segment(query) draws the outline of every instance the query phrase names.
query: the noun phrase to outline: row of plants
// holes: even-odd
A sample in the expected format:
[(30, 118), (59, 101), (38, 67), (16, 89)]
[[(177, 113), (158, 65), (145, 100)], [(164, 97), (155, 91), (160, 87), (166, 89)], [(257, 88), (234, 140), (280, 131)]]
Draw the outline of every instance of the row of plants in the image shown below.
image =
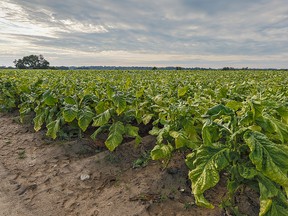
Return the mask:
[(18, 109), (22, 119), (27, 115), (33, 115), (34, 127), (36, 131), (46, 128), (46, 134), (54, 139), (64, 133), (64, 127), (77, 128), (79, 136), (88, 129), (94, 130), (91, 139), (96, 139), (99, 134), (104, 133), (108, 134), (105, 144), (110, 151), (114, 151), (122, 142), (125, 137), (135, 138), (135, 144), (141, 144), (141, 138), (139, 131), (139, 126), (148, 125), (151, 129), (149, 133), (155, 136), (157, 141), (151, 152), (151, 159), (160, 160), (167, 164), (175, 151), (185, 150), (188, 154), (186, 158), (193, 194), (198, 205), (213, 209), (213, 205), (204, 198), (205, 191), (215, 186), (224, 171), (228, 177), (227, 188), (229, 192), (225, 205), (234, 206), (233, 195), (245, 185), (260, 193), (260, 215), (288, 215), (287, 193), (288, 189), (288, 81), (287, 71), (127, 71), (47, 71), (2, 70), (0, 74), (0, 109), (4, 111)]

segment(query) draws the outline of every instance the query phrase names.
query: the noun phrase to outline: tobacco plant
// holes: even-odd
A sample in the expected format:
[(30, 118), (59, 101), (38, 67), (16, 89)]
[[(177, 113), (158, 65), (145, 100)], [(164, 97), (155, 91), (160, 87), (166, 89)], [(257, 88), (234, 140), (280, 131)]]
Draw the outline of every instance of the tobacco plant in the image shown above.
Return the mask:
[(231, 101), (225, 105), (220, 104), (209, 109), (203, 117), (205, 122), (202, 129), (202, 136), (203, 142), (200, 147), (195, 149), (191, 154), (187, 155), (186, 163), (190, 170), (189, 175), (192, 185), (192, 190), (197, 204), (209, 208), (213, 208), (213, 205), (205, 199), (204, 192), (213, 187), (219, 182), (222, 173), (225, 172), (228, 177), (227, 187), (229, 194), (228, 198), (233, 206), (233, 196), (240, 187), (245, 185), (257, 191), (260, 195), (260, 211), (259, 215), (288, 215), (287, 193), (288, 191), (288, 152), (287, 139), (288, 125), (286, 124), (288, 109), (282, 107), (279, 113), (280, 119), (277, 119), (271, 115), (264, 105), (259, 102), (251, 100), (246, 104), (234, 101)]

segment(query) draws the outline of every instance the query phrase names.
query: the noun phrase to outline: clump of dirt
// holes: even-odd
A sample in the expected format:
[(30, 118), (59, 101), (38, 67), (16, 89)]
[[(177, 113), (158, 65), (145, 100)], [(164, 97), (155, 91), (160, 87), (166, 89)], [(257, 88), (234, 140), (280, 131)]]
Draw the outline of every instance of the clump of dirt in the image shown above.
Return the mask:
[[(184, 163), (184, 156), (180, 152), (174, 156), (165, 170), (160, 162), (148, 160), (148, 152), (155, 144), (155, 138), (151, 136), (145, 136), (137, 149), (133, 141), (123, 144), (113, 152), (101, 149), (101, 151), (91, 148), (91, 141), (84, 139), (76, 139), (68, 141), (52, 141), (45, 138), (44, 132), (34, 132), (30, 125), (22, 125), (14, 121), (16, 114), (0, 114), (0, 173), (1, 178), (0, 197), (0, 216), (5, 215), (26, 216), (39, 215), (46, 216), (51, 215), (108, 216), (165, 215), (177, 216), (194, 215), (225, 215), (224, 211), (218, 207), (226, 192), (224, 179), (214, 188), (207, 192), (207, 197), (216, 207), (212, 210), (199, 207), (195, 205), (195, 200), (191, 194), (190, 183), (187, 178), (188, 171)], [(98, 142), (97, 147), (104, 145)]]

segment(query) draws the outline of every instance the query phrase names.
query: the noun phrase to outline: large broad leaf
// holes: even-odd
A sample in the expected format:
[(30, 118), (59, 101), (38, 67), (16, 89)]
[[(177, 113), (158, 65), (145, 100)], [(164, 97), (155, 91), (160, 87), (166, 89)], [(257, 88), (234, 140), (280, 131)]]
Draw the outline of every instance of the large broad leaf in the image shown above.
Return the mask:
[(88, 106), (87, 106), (83, 108), (78, 112), (78, 124), (80, 128), (84, 131), (85, 131), (91, 122), (94, 116), (94, 114)]
[(141, 89), (137, 91), (135, 96), (137, 97), (135, 98), (140, 98), (144, 93), (144, 88), (142, 87)]
[(39, 131), (41, 128), (45, 120), (46, 115), (45, 110), (41, 109), (43, 110), (38, 111), (36, 114), (35, 118), (33, 119), (34, 125), (34, 129), (35, 131)]
[(275, 129), (269, 118), (261, 116), (262, 117), (257, 118), (255, 121), (255, 123), (259, 126), (264, 130), (265, 134), (268, 133), (274, 133), (275, 131)]
[(212, 120), (219, 118), (223, 119), (222, 116), (228, 116), (229, 122), (229, 124), (234, 124), (235, 126), (235, 114), (233, 110), (221, 104), (219, 104), (209, 109), (203, 117), (207, 118), (206, 119), (202, 129), (202, 134), (203, 144), (209, 146), (218, 141), (219, 138), (221, 137), (220, 130), (224, 130), (228, 133), (232, 133), (231, 132), (226, 126), (219, 124), (216, 123)]
[(279, 191), (279, 188), (276, 187), (275, 182), (274, 184), (271, 180), (260, 173), (259, 173), (257, 177), (258, 183), (259, 181), (260, 197), (260, 211), (259, 215), (265, 215), (270, 209), (272, 205), (273, 199), (273, 198), (277, 196)]
[(94, 140), (96, 140), (97, 135), (104, 132), (104, 131), (108, 131), (110, 127), (110, 125), (108, 124), (101, 126), (98, 128), (97, 129), (90, 137)]
[(271, 205), (268, 211), (263, 214), (262, 213), (260, 208), (260, 211), (259, 216), (287, 216), (288, 214), (288, 206), (283, 207), (284, 203), (277, 200), (276, 202), (272, 202), (269, 200), (260, 200), (260, 204), (261, 206), (263, 202), (268, 202), (268, 205)]
[(288, 203), (285, 196), (282, 191), (280, 187), (278, 186), (268, 178), (263, 175), (260, 173), (258, 173), (257, 178), (258, 184), (259, 182), (260, 196), (260, 211), (259, 215), (262, 216), (280, 216), (288, 215)]
[(163, 128), (159, 129), (158, 127), (154, 126), (149, 132), (150, 135), (157, 136), (156, 139), (157, 140), (157, 144), (159, 144), (163, 143), (165, 136), (166, 138), (169, 134), (170, 129), (170, 125), (165, 125)]
[(273, 126), (273, 127), (275, 131), (279, 137), (279, 140), (283, 143), (288, 143), (288, 125), (277, 120), (277, 119), (270, 117), (272, 118), (269, 118), (270, 121)]
[(219, 134), (219, 127), (209, 119), (207, 119), (203, 126), (202, 131), (202, 133), (203, 145), (210, 146), (220, 138)]
[(117, 107), (116, 112), (119, 115), (125, 110), (127, 105), (126, 102), (126, 98), (125, 100), (124, 96), (120, 95), (114, 95), (112, 98), (112, 100), (115, 106)]
[(246, 165), (244, 164), (238, 164), (237, 168), (238, 172), (240, 175), (241, 176), (246, 179), (254, 179), (255, 177), (258, 173), (258, 172), (255, 168), (255, 167), (244, 166)]
[(135, 141), (137, 145), (141, 142), (142, 139), (141, 138), (139, 135), (139, 128), (135, 126), (133, 126), (129, 124), (128, 123), (125, 127), (125, 134), (131, 137), (135, 137)]
[(49, 89), (48, 91), (46, 91), (43, 95), (43, 101), (46, 105), (50, 106), (54, 106), (58, 101), (58, 100), (54, 94), (53, 95)]
[(139, 134), (138, 135), (139, 128), (135, 126), (130, 125), (132, 124), (127, 124), (125, 127), (125, 133), (129, 136), (133, 137), (137, 137)]
[(102, 101), (98, 102), (95, 108), (96, 113), (99, 114), (100, 114), (106, 111), (107, 109), (107, 107), (105, 101)]
[(153, 116), (153, 114), (144, 114), (142, 118), (143, 123), (146, 125), (150, 122)]
[(55, 120), (51, 122), (46, 126), (48, 130), (47, 131), (46, 135), (52, 137), (54, 140), (57, 136), (57, 132), (59, 131), (60, 127), (59, 128), (60, 120), (60, 119), (56, 119), (58, 120)]
[(106, 147), (111, 151), (112, 151), (122, 143), (123, 139), (123, 135), (125, 132), (125, 128), (123, 124), (123, 123), (118, 121), (118, 122), (115, 123), (111, 125), (109, 135), (106, 141), (105, 142)]
[(196, 143), (191, 140), (185, 135), (183, 131), (171, 131), (170, 130), (169, 135), (175, 139), (175, 148), (178, 149), (183, 147), (187, 147), (193, 149), (197, 149), (195, 148), (199, 147)]
[(226, 105), (226, 107), (227, 107), (235, 111), (240, 110), (238, 109), (242, 108), (243, 104), (240, 102), (234, 100), (230, 100)]
[(77, 102), (73, 97), (69, 96), (70, 97), (65, 97), (64, 100), (66, 104), (75, 105), (77, 104)]
[(77, 117), (78, 111), (76, 107), (74, 106), (67, 106), (69, 107), (65, 107), (62, 112), (63, 117), (66, 122), (71, 122)]
[(286, 106), (282, 106), (276, 109), (276, 110), (286, 124), (288, 124), (288, 108)]
[(200, 139), (199, 135), (197, 133), (196, 126), (194, 126), (194, 121), (186, 119), (182, 122), (183, 128), (189, 139), (190, 140), (195, 143), (199, 143), (201, 142)]
[(112, 97), (114, 94), (114, 89), (108, 84), (107, 83), (106, 90), (107, 90), (106, 93), (108, 98), (111, 99), (112, 99)]
[[(214, 206), (206, 200), (203, 194), (206, 190), (210, 188), (215, 186), (219, 181), (220, 177), (219, 176), (219, 172), (229, 165), (229, 157), (230, 149), (224, 146), (220, 146), (216, 147), (212, 146), (202, 146), (196, 150), (196, 154), (192, 157), (187, 158), (186, 163), (190, 165), (189, 179), (191, 180), (192, 184), (192, 191), (195, 197), (196, 203), (201, 206), (209, 208), (213, 208)], [(193, 162), (188, 162), (189, 158), (193, 160)]]
[(109, 108), (108, 110), (107, 110), (100, 114), (96, 116), (93, 120), (93, 126), (100, 126), (104, 125), (108, 123), (111, 117), (110, 110)]
[(152, 161), (153, 160), (168, 159), (170, 158), (173, 151), (173, 147), (169, 144), (165, 145), (166, 144), (159, 144), (155, 146), (152, 150), (150, 154), (151, 154)]
[(249, 156), (252, 162), (256, 167), (256, 169), (275, 182), (284, 187), (285, 190), (288, 191), (288, 159), (287, 161), (288, 155), (288, 146), (283, 144), (276, 144), (270, 141), (264, 134), (254, 131), (247, 131), (244, 135), (244, 139), (249, 147), (251, 152), (250, 152)]
[(250, 104), (249, 102), (253, 116), (253, 118), (254, 120), (260, 117), (262, 117), (262, 112), (264, 108), (261, 104), (260, 102), (256, 101), (250, 101)]
[(234, 115), (234, 111), (231, 109), (221, 104), (219, 104), (209, 109), (208, 110), (205, 115), (206, 116), (214, 116), (229, 115)]
[(185, 87), (179, 87), (177, 92), (178, 96), (179, 97), (180, 97), (184, 96), (187, 92), (189, 88), (188, 86), (183, 86)]

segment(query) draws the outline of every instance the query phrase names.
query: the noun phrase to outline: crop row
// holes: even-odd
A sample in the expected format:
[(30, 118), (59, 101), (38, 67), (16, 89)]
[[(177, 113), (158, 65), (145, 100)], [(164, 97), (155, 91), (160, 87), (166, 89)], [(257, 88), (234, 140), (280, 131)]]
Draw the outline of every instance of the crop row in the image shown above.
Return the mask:
[(136, 145), (141, 143), (141, 137), (139, 133), (139, 127), (145, 125), (151, 127), (150, 134), (156, 136), (157, 142), (151, 152), (152, 159), (161, 160), (167, 164), (174, 151), (181, 150), (188, 152), (186, 163), (190, 171), (189, 175), (192, 185), (192, 192), (198, 205), (213, 208), (212, 204), (204, 198), (204, 192), (219, 182), (221, 172), (227, 172), (229, 180), (227, 186), (229, 193), (225, 206), (233, 206), (233, 195), (245, 185), (251, 187), (260, 194), (260, 215), (288, 215), (287, 193), (288, 187), (288, 77), (286, 71), (102, 71), (28, 71), (0, 71), (0, 109), (4, 111), (18, 108), (21, 119), (32, 113), (34, 117), (34, 129), (37, 131), (46, 127), (48, 136), (54, 139), (58, 136), (64, 136), (66, 127), (78, 129), (79, 135), (89, 129), (93, 130), (92, 138), (96, 139), (100, 133), (108, 133), (105, 145), (111, 152), (122, 143), (124, 137), (130, 137), (135, 138)]

